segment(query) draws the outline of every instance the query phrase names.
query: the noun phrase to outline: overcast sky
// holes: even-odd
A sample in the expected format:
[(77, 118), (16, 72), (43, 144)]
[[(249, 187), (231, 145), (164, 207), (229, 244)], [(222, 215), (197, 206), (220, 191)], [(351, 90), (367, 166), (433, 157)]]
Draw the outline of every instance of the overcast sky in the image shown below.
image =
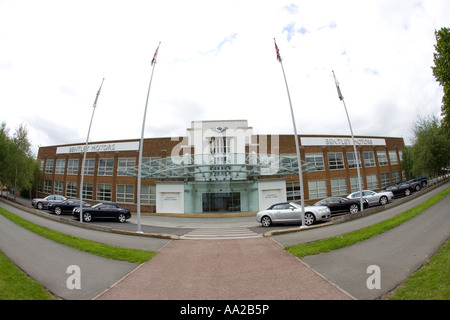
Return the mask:
[(151, 71), (151, 61), (156, 49), (161, 42), (153, 78), (146, 121), (145, 138), (183, 136), (193, 120), (246, 120), (257, 134), (293, 134), (291, 115), (282, 69), (276, 58), (273, 38), (277, 41), (287, 78), (299, 134), (349, 135), (350, 131), (342, 102), (338, 98), (332, 73), (334, 69), (343, 94), (355, 135), (404, 137), (406, 145), (411, 143), (413, 122), (420, 116), (439, 115), (443, 91), (432, 75), (435, 30), (450, 26), (450, 0), (297, 0), (287, 1), (246, 0), (208, 1), (192, 0), (157, 1), (117, 0), (0, 0), (0, 120), (5, 122), (12, 134), (21, 123), (27, 127), (35, 153), (39, 146), (85, 143), (96, 94), (104, 77), (105, 79), (93, 120), (90, 141), (139, 139)]

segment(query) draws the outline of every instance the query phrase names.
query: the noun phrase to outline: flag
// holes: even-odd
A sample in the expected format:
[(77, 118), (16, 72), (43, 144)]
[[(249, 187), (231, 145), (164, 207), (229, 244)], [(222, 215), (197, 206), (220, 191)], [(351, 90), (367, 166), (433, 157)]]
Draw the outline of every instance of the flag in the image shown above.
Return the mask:
[(97, 93), (93, 106), (93, 108), (96, 108), (97, 103), (99, 95), (100, 95), (100, 92), (104, 81), (104, 77), (101, 84), (101, 85)]
[(280, 55), (279, 50), (275, 41), (275, 40), (274, 38), (275, 47), (277, 56), (277, 60), (281, 63), (282, 60)]
[(334, 72), (333, 70), (333, 74), (337, 90), (339, 99), (342, 101), (343, 100), (343, 96), (340, 90), (339, 84), (335, 76)]
[(153, 58), (151, 63), (152, 67), (155, 62), (156, 64), (156, 59), (159, 47), (158, 45), (158, 48), (156, 50)]

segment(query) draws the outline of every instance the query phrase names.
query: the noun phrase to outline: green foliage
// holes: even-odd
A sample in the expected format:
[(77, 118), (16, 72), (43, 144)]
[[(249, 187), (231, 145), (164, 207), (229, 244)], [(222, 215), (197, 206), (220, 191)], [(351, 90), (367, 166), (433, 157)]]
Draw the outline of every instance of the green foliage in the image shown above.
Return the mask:
[(448, 133), (450, 132), (450, 29), (444, 27), (439, 30), (435, 30), (436, 43), (435, 48), (436, 52), (434, 54), (434, 62), (435, 66), (432, 68), (434, 77), (440, 84), (444, 88), (443, 104), (441, 108), (443, 118), (442, 125), (442, 130)]
[(414, 144), (412, 148), (412, 166), (411, 171), (414, 176), (424, 175), (433, 176), (439, 174), (443, 168), (450, 166), (450, 135), (441, 129), (439, 121), (436, 116), (426, 118), (420, 117), (414, 126), (414, 132), (415, 136), (414, 140)]
[(33, 157), (26, 127), (23, 125), (19, 126), (12, 137), (9, 134), (9, 130), (6, 126), (6, 122), (2, 122), (0, 129), (0, 184), (12, 189), (25, 190), (29, 190), (35, 187), (38, 181), (39, 173), (37, 160)]

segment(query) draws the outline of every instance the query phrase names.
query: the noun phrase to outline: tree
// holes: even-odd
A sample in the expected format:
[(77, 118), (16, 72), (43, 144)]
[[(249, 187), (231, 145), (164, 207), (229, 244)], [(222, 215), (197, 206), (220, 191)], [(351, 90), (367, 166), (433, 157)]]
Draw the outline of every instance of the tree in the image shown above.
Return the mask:
[(406, 181), (412, 179), (418, 175), (414, 175), (413, 168), (414, 162), (413, 151), (413, 147), (409, 146), (405, 146), (405, 147), (402, 152), (402, 158), (401, 165), (406, 177)]
[(36, 167), (38, 167), (37, 160), (33, 158), (31, 148), (31, 143), (29, 142), (27, 128), (23, 125), (19, 126), (12, 137), (9, 136), (9, 131), (6, 126), (6, 122), (2, 122), (0, 129), (0, 184), (6, 185), (9, 189), (30, 190), (36, 186)]
[(414, 144), (412, 148), (413, 163), (412, 168), (412, 172), (414, 176), (425, 175), (434, 176), (438, 174), (446, 167), (450, 164), (450, 135), (440, 129), (441, 124), (436, 116), (425, 118), (421, 117), (415, 122), (414, 131), (415, 136), (414, 140)]
[(432, 68), (434, 77), (440, 84), (443, 88), (444, 94), (442, 101), (441, 114), (443, 117), (441, 128), (448, 133), (450, 130), (450, 29), (444, 27), (439, 30), (435, 30), (436, 43), (435, 48), (436, 52), (434, 54), (434, 62), (435, 66)]

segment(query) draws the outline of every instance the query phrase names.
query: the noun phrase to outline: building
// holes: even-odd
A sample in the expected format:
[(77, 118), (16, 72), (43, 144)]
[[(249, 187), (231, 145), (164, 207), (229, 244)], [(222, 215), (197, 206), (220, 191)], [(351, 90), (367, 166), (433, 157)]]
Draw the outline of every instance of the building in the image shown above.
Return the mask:
[[(300, 199), (298, 167), (294, 135), (267, 135), (255, 134), (245, 119), (222, 121), (194, 121), (184, 137), (149, 138), (144, 140), (141, 173), (141, 213), (198, 213), (221, 212), (254, 212), (266, 208), (273, 203)], [(381, 137), (355, 137), (358, 155), (356, 160), (351, 136), (309, 135), (299, 135), (303, 178), (305, 203), (310, 204), (328, 196), (344, 196), (359, 189), (356, 161), (359, 161), (363, 188), (377, 190), (385, 186), (402, 180), (401, 158), (404, 145), (403, 138)], [(100, 201), (113, 201), (133, 211), (137, 211), (137, 177), (140, 139), (132, 140), (97, 142), (88, 144), (83, 187), (83, 199), (94, 203)], [(43, 174), (38, 190), (39, 196), (58, 194), (76, 198), (80, 197), (81, 167), (85, 144), (39, 147), (38, 157)]]

